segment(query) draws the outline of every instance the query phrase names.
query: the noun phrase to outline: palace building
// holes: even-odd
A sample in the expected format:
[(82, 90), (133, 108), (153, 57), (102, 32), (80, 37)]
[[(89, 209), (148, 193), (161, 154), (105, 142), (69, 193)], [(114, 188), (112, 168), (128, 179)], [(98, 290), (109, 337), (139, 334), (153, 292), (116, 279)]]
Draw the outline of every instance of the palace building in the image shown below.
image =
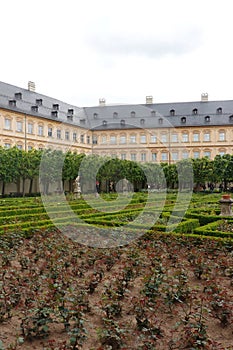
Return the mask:
[(233, 148), (233, 100), (209, 101), (207, 93), (202, 94), (200, 101), (189, 102), (161, 103), (154, 102), (152, 96), (147, 96), (145, 102), (141, 104), (113, 105), (108, 105), (103, 97), (97, 106), (89, 107), (74, 106), (56, 99), (37, 93), (33, 82), (29, 82), (27, 89), (0, 82), (0, 146), (8, 148), (15, 146), (23, 150), (51, 148), (65, 151), (70, 150), (79, 153), (105, 155), (141, 162), (165, 162), (172, 163), (182, 159), (208, 157), (212, 160), (218, 154), (222, 155), (227, 153), (232, 154)]

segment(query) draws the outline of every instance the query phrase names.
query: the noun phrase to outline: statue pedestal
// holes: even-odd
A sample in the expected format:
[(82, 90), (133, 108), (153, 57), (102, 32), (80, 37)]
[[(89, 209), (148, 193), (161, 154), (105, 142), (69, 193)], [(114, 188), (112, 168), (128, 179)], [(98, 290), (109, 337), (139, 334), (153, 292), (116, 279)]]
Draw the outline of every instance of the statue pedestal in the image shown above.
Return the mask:
[(220, 215), (223, 216), (233, 216), (232, 209), (233, 200), (231, 199), (230, 195), (223, 195), (220, 201), (219, 200), (221, 212)]

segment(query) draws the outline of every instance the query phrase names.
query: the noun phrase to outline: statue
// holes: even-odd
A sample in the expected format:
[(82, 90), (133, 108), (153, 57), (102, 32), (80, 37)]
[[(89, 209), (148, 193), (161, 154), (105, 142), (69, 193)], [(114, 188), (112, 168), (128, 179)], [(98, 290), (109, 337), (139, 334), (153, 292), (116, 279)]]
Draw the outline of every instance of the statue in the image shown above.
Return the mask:
[(76, 199), (81, 197), (81, 188), (80, 179), (80, 175), (78, 175), (74, 181), (73, 185), (74, 187), (74, 191), (73, 189), (74, 195)]

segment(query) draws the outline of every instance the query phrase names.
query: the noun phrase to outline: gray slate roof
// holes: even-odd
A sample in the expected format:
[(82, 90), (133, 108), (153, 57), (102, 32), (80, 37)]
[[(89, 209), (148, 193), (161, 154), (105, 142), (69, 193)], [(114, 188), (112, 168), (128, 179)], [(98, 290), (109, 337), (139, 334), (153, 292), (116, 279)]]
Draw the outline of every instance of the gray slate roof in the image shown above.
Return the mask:
[[(169, 103), (139, 104), (117, 105), (113, 105), (86, 107), (81, 108), (47, 96), (22, 88), (2, 82), (0, 82), (0, 108), (17, 111), (25, 114), (68, 123), (72, 125), (77, 125), (95, 130), (106, 130), (117, 129), (121, 130), (135, 128), (150, 128), (202, 126), (209, 126), (214, 125), (218, 126), (233, 125), (233, 100), (181, 102)], [(42, 99), (42, 106), (38, 106), (38, 111), (32, 111), (31, 107), (36, 105), (36, 100)], [(50, 115), (54, 108), (52, 107), (57, 104), (59, 108), (57, 117)], [(67, 119), (68, 109), (74, 109), (73, 120)], [(9, 106), (9, 100), (16, 100), (16, 107)], [(17, 99), (14, 95), (18, 93), (22, 93), (22, 99)], [(197, 114), (192, 113), (194, 109), (197, 109)], [(222, 109), (222, 113), (216, 112), (220, 108)], [(171, 110), (174, 110), (174, 115), (171, 115)], [(209, 121), (206, 121), (206, 116), (209, 116)]]

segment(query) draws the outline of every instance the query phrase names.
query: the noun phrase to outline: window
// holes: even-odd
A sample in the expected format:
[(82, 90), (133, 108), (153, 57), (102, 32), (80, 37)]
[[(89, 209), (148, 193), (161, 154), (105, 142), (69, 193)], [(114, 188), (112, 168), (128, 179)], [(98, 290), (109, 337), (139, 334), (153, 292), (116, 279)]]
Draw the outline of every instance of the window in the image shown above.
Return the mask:
[(222, 108), (220, 107), (218, 108), (217, 109), (217, 114), (222, 114)]
[(116, 144), (116, 142), (117, 140), (115, 135), (111, 135), (110, 138), (110, 144)]
[(168, 153), (166, 152), (162, 152), (161, 155), (161, 161), (163, 162), (168, 160)]
[(31, 106), (31, 111), (34, 112), (38, 112), (38, 106), (37, 105), (35, 106)]
[(124, 153), (122, 154), (121, 155), (121, 160), (126, 160), (126, 154)]
[(9, 106), (14, 107), (16, 107), (16, 100), (9, 100)]
[(15, 99), (21, 100), (22, 98), (22, 93), (20, 92), (16, 93), (15, 94)]
[(152, 161), (157, 161), (157, 153), (152, 153)]
[(93, 141), (92, 139), (93, 144), (97, 144), (98, 143), (98, 139), (97, 135), (93, 135)]
[(136, 158), (136, 153), (131, 153), (131, 161), (136, 161), (136, 160), (137, 156)]
[(197, 115), (198, 113), (198, 109), (196, 108), (195, 107), (192, 111), (193, 116), (194, 115)]
[(186, 117), (182, 117), (181, 119), (181, 123), (185, 124), (186, 122)]
[(24, 147), (20, 144), (17, 144), (17, 148), (20, 150), (24, 149), (22, 148)]
[(33, 147), (29, 145), (28, 147), (28, 151), (32, 150), (33, 148)]
[(159, 118), (158, 121), (161, 126), (163, 123), (163, 118)]
[(145, 119), (141, 119), (140, 122), (141, 125), (144, 125), (145, 123)]
[(51, 137), (52, 137), (52, 127), (48, 127), (48, 136)]
[(205, 116), (205, 122), (210, 122), (210, 116)]
[(131, 111), (131, 117), (135, 117), (136, 114), (135, 111)]
[(75, 132), (73, 132), (73, 141), (76, 142), (77, 140), (77, 133)]
[(4, 147), (7, 149), (11, 148), (11, 144), (10, 143), (6, 143), (5, 142)]
[(222, 156), (226, 154), (226, 151), (222, 150), (220, 150), (219, 153), (220, 156)]
[(87, 144), (90, 144), (90, 136), (88, 134), (86, 137)]
[(59, 104), (53, 104), (53, 109), (57, 111), (58, 109), (59, 111)]
[(44, 132), (43, 127), (44, 126), (40, 125), (38, 127), (38, 134), (39, 136), (43, 136)]
[(200, 158), (200, 152), (198, 151), (194, 151), (193, 154), (194, 159)]
[(182, 154), (182, 158), (184, 159), (188, 159), (189, 157), (189, 152), (187, 151), (183, 151)]
[(83, 143), (84, 143), (84, 137), (83, 133), (80, 137), (80, 142)]
[(96, 119), (97, 119), (98, 115), (97, 113), (93, 113), (93, 118)]
[(118, 113), (117, 112), (113, 112), (113, 118), (117, 118), (118, 117)]
[(141, 153), (141, 161), (144, 161), (142, 162), (146, 161), (146, 153)]
[(211, 152), (209, 151), (204, 151), (204, 157), (210, 158), (211, 156)]
[(106, 135), (102, 135), (101, 142), (102, 144), (106, 144), (107, 142), (107, 136)]
[(11, 119), (7, 118), (5, 118), (5, 122), (4, 127), (6, 130), (11, 130)]
[(161, 141), (162, 143), (166, 143), (167, 141), (167, 134), (162, 134), (161, 137)]
[(125, 126), (125, 120), (121, 120), (120, 122), (121, 126)]
[(54, 117), (58, 117), (58, 111), (51, 111), (51, 116)]
[(200, 140), (200, 134), (198, 133), (194, 133), (193, 136), (193, 141), (195, 142), (199, 142)]
[(219, 131), (219, 141), (225, 141), (226, 139), (225, 131)]
[(151, 116), (154, 117), (156, 116), (156, 111), (152, 110), (151, 112)]
[(57, 131), (57, 139), (61, 139), (61, 130), (59, 128)]
[(22, 132), (23, 130), (23, 122), (21, 121), (17, 121), (16, 124), (16, 131), (18, 132)]
[(125, 144), (126, 142), (126, 136), (124, 135), (120, 135), (120, 142), (121, 144)]
[(174, 116), (175, 115), (175, 111), (176, 110), (172, 109), (170, 111), (170, 116)]
[(209, 142), (210, 140), (210, 133), (209, 132), (205, 132), (204, 135), (204, 140), (205, 142)]
[(172, 152), (171, 155), (172, 160), (174, 161), (178, 160), (178, 152)]
[(176, 134), (172, 134), (172, 137), (171, 138), (172, 142), (178, 142), (178, 135)]
[(43, 102), (43, 100), (41, 99), (36, 99), (36, 104), (39, 106), (41, 106)]
[(65, 140), (69, 140), (70, 136), (70, 135), (69, 131), (65, 131)]
[(74, 112), (74, 109), (73, 108), (69, 108), (68, 110), (68, 114), (69, 116), (73, 116)]
[(29, 134), (33, 134), (33, 123), (30, 123), (29, 121), (28, 126), (28, 132)]
[(157, 141), (157, 136), (155, 135), (151, 135), (150, 138), (150, 142), (152, 143), (156, 143)]
[(182, 136), (182, 142), (188, 142), (189, 141), (189, 137), (188, 133), (183, 133)]
[(107, 121), (105, 120), (103, 120), (103, 126), (107, 126)]
[(136, 135), (130, 135), (130, 143), (136, 143)]
[(67, 120), (72, 121), (73, 121), (73, 115), (67, 115)]
[(229, 122), (231, 122), (232, 124), (233, 120), (233, 115), (230, 115), (229, 118)]
[(84, 125), (86, 123), (86, 119), (80, 119), (80, 124)]
[(145, 145), (146, 141), (146, 135), (140, 135), (140, 143), (144, 143)]

